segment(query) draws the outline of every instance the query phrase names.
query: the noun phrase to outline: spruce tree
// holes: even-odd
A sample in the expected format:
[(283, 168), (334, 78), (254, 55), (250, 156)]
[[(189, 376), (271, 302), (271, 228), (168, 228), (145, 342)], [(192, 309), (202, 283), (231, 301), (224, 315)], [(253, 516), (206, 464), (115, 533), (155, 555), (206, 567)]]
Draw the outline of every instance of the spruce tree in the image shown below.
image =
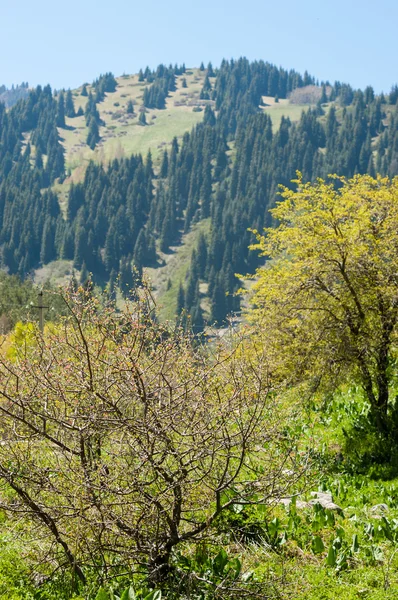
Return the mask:
[(147, 124), (145, 110), (142, 110), (139, 115), (139, 119), (138, 120), (140, 124), (141, 125), (145, 126)]
[(161, 178), (166, 178), (168, 174), (168, 155), (167, 150), (164, 150), (161, 166), (159, 175), (160, 175)]
[(180, 283), (177, 296), (177, 304), (176, 313), (177, 317), (179, 317), (184, 309), (185, 305), (185, 292), (181, 282)]
[(99, 130), (99, 128), (96, 120), (92, 117), (90, 120), (89, 125), (89, 129), (86, 142), (89, 147), (93, 150), (100, 139)]
[(56, 123), (57, 127), (65, 128), (65, 104), (64, 95), (63, 91), (61, 91), (58, 98), (57, 110)]
[(72, 93), (70, 89), (67, 90), (65, 101), (65, 113), (67, 117), (72, 118), (76, 116), (73, 99)]

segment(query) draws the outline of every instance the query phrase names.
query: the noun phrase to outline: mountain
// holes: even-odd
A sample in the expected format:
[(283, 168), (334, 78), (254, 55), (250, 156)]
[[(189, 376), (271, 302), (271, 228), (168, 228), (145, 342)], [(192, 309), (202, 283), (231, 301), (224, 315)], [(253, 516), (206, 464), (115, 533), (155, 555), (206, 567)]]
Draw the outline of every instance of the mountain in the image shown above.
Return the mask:
[(298, 169), (308, 181), (334, 173), (349, 177), (359, 173), (398, 175), (398, 87), (393, 87), (389, 95), (377, 96), (371, 87), (356, 91), (348, 84), (317, 81), (310, 75), (243, 58), (192, 69), (171, 64), (116, 78), (109, 72), (75, 90), (53, 92), (49, 86), (36, 88), (9, 109), (0, 103), (0, 259), (2, 268), (24, 277), (33, 273), (42, 280), (51, 272), (77, 270), (83, 281), (91, 271), (95, 283), (108, 286), (111, 295), (118, 286), (125, 297), (140, 282), (144, 268), (148, 271), (159, 299), (161, 316), (172, 318), (184, 308), (190, 315), (193, 326), (200, 331), (206, 320), (221, 325), (229, 312), (239, 311), (239, 298), (234, 295), (239, 285), (235, 273), (253, 272), (260, 259), (247, 248), (254, 239), (250, 230), (272, 225), (269, 209), (278, 198), (278, 184), (289, 185)]
[(0, 103), (2, 103), (8, 108), (12, 107), (15, 104), (20, 100), (26, 98), (29, 94), (29, 88), (28, 83), (22, 82), (22, 84), (8, 88), (4, 85), (0, 85)]

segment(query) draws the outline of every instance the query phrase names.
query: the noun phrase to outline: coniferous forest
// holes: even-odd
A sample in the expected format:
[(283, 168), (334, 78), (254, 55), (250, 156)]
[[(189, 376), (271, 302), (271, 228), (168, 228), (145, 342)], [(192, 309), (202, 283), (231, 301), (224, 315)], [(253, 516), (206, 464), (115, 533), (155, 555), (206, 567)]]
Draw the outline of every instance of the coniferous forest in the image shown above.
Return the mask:
[[(0, 160), (0, 243), (2, 268), (23, 278), (40, 265), (59, 259), (73, 260), (74, 268), (91, 273), (97, 283), (115, 282), (120, 273), (122, 290), (130, 289), (141, 275), (143, 267), (155, 264), (157, 248), (166, 253), (195, 222), (211, 218), (211, 233), (193, 253), (184, 306), (195, 318), (199, 327), (203, 322), (198, 294), (198, 281), (207, 282), (210, 305), (209, 322), (221, 324), (229, 313), (239, 310), (239, 300), (234, 294), (239, 285), (234, 273), (251, 273), (259, 264), (259, 259), (247, 249), (254, 239), (248, 228), (260, 229), (271, 224), (269, 210), (277, 200), (278, 184), (289, 185), (298, 169), (308, 181), (334, 173), (348, 177), (364, 173), (394, 176), (398, 168), (397, 130), (398, 124), (396, 86), (388, 95), (376, 96), (372, 88), (353, 90), (348, 84), (316, 82), (307, 72), (303, 75), (262, 62), (251, 62), (242, 58), (223, 62), (217, 70), (208, 65), (201, 95), (207, 101), (202, 121), (163, 151), (162, 161), (154, 168), (150, 152), (113, 160), (108, 164), (89, 163), (82, 180), (69, 188), (66, 211), (62, 212), (52, 184), (65, 180), (66, 172), (61, 137), (66, 115), (74, 117), (75, 113), (71, 91), (54, 94), (49, 86), (30, 90), (29, 96), (8, 110), (0, 103), (1, 135)], [(260, 110), (264, 95), (283, 100), (296, 89), (319, 88), (317, 104), (303, 112), (297, 123), (282, 116), (278, 131), (273, 127), (270, 115)], [(177, 77), (184, 77), (185, 68), (160, 65), (154, 72), (147, 68), (138, 75), (144, 84), (143, 107), (164, 108), (167, 95), (175, 89)], [(107, 93), (115, 91), (118, 81), (108, 72), (81, 91), (89, 96), (84, 113), (88, 130), (87, 144), (93, 149), (98, 144), (101, 121), (98, 109)]]

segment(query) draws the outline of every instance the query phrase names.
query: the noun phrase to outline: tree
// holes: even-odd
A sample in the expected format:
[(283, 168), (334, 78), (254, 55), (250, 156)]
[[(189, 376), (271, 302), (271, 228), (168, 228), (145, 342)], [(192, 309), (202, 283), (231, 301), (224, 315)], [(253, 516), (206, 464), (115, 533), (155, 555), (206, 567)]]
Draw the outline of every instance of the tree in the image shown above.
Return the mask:
[(37, 539), (36, 551), (29, 555), (36, 565), (51, 565), (51, 570), (69, 570), (84, 584), (89, 573), (109, 576), (146, 568), (150, 585), (162, 585), (170, 571), (174, 550), (186, 542), (196, 543), (209, 535), (219, 516), (239, 506), (256, 503), (264, 505), (284, 496), (295, 486), (306, 460), (287, 433), (274, 391), (269, 388), (268, 361), (263, 351), (242, 354), (239, 340), (235, 349), (219, 346), (215, 354), (206, 361), (203, 348), (197, 352), (179, 327), (174, 333), (156, 326), (151, 317), (150, 296), (144, 293), (143, 299), (118, 312), (106, 298), (102, 301), (80, 287), (63, 298), (70, 314), (42, 334), (32, 327), (23, 345), (14, 343), (9, 359), (0, 354), (0, 408), (3, 438), (11, 442), (0, 446), (1, 509), (23, 523)]
[(76, 116), (73, 99), (72, 93), (70, 89), (67, 90), (65, 101), (65, 114), (70, 118), (72, 118)]
[(97, 122), (95, 118), (91, 117), (89, 123), (89, 129), (86, 142), (91, 149), (93, 150), (95, 147), (98, 141), (100, 140), (99, 129)]
[(127, 114), (134, 114), (134, 106), (132, 100), (130, 99), (127, 104), (127, 108), (126, 110)]
[(138, 121), (140, 124), (141, 125), (145, 126), (147, 124), (145, 110), (141, 110), (140, 114), (139, 115)]
[(398, 330), (398, 178), (392, 179), (357, 175), (351, 179), (334, 177), (334, 182), (327, 184), (322, 179), (313, 184), (303, 182), (301, 176), (296, 180), (297, 191), (283, 188), (283, 200), (271, 213), (281, 224), (275, 229), (268, 229), (265, 236), (258, 235), (257, 249), (271, 260), (257, 271), (258, 280), (255, 284), (251, 318), (261, 324), (262, 331), (280, 357), (281, 372), (297, 381), (312, 380), (317, 386), (323, 382), (335, 385), (353, 378), (360, 383), (370, 407), (372, 421), (381, 434), (387, 435), (395, 431), (397, 412), (391, 393), (396, 374), (396, 351), (395, 341)]
[(61, 91), (58, 98), (57, 111), (56, 120), (56, 124), (58, 127), (65, 128), (65, 104), (64, 95), (63, 91)]

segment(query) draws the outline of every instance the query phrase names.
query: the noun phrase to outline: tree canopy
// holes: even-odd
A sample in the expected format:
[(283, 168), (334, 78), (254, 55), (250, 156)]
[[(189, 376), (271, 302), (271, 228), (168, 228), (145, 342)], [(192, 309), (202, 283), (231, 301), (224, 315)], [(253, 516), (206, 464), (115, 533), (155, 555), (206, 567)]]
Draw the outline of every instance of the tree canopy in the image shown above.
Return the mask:
[(335, 385), (354, 375), (362, 387), (371, 408), (371, 416), (378, 430), (386, 435), (395, 429), (396, 410), (392, 398), (396, 369), (396, 343), (398, 328), (398, 178), (392, 179), (359, 175), (349, 179), (333, 176), (330, 184), (319, 178), (315, 183), (304, 183), (300, 174), (295, 182), (296, 190), (281, 188), (283, 200), (271, 212), (280, 225), (274, 229), (267, 229), (265, 235), (257, 234), (257, 249), (271, 260), (258, 270), (250, 319), (261, 322), (263, 334), (278, 358), (280, 371), (298, 381), (310, 380), (317, 386), (327, 380)]

